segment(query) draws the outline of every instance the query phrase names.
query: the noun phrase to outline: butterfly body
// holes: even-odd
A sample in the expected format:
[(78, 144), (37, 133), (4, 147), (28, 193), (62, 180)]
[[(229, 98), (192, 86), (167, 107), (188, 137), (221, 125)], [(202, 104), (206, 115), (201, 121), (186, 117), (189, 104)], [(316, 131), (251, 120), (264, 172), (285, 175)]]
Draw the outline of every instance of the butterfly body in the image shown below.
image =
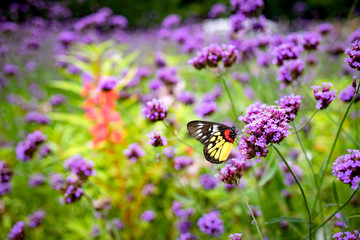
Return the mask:
[(226, 161), (231, 151), (234, 140), (237, 134), (235, 127), (229, 127), (223, 124), (214, 122), (202, 121), (192, 121), (187, 124), (187, 128), (190, 135), (205, 145), (203, 150), (206, 160), (212, 163), (219, 164)]

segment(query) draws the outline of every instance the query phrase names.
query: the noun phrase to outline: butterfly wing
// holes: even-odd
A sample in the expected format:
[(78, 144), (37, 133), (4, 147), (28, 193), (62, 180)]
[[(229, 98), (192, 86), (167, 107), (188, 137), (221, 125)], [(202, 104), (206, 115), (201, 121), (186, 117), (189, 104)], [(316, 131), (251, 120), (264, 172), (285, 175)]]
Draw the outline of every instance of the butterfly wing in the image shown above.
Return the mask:
[(205, 145), (203, 151), (204, 155), (206, 159), (207, 160), (212, 163), (219, 164), (225, 161), (228, 157), (231, 151), (233, 143), (225, 139), (222, 133), (223, 132), (216, 132)]
[(200, 121), (192, 121), (187, 124), (187, 127), (190, 135), (205, 145), (203, 150), (205, 158), (210, 162), (217, 164), (221, 163), (226, 160), (232, 148), (233, 143), (233, 139), (230, 137), (229, 139), (229, 133), (233, 131), (233, 129), (223, 124), (218, 123), (214, 122)]

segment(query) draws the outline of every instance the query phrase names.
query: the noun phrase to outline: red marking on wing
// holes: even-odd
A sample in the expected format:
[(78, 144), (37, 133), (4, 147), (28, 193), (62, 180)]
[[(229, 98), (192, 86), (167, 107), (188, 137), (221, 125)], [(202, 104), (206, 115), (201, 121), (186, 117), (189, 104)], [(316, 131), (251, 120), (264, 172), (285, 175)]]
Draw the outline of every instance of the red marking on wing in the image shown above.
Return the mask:
[(233, 143), (234, 141), (235, 140), (228, 135), (233, 131), (231, 130), (225, 130), (224, 133), (225, 139)]

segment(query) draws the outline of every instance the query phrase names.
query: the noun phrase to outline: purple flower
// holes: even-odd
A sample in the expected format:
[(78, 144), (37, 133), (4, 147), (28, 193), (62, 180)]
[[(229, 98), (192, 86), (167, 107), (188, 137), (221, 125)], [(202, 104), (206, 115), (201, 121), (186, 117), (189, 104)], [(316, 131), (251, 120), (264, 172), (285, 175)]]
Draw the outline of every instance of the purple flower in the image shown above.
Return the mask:
[(183, 204), (182, 203), (177, 201), (173, 201), (173, 203), (171, 209), (172, 211), (175, 215), (176, 216), (183, 219), (187, 219), (188, 218), (194, 214), (194, 209), (192, 208), (183, 208)]
[(259, 102), (255, 102), (255, 103), (250, 105), (246, 108), (245, 109), (246, 112), (245, 116), (241, 116), (241, 115), (237, 118), (241, 121), (242, 121), (247, 124), (251, 122), (256, 118), (253, 117), (262, 112), (265, 108), (266, 110), (267, 104)]
[(109, 91), (115, 88), (118, 82), (118, 79), (114, 76), (108, 76), (110, 77), (105, 77), (100, 80), (98, 88), (102, 91), (107, 92), (105, 91)]
[(30, 187), (34, 187), (36, 186), (43, 185), (45, 183), (46, 179), (44, 175), (39, 173), (34, 173), (36, 174), (31, 175), (29, 179), (28, 183)]
[(10, 193), (11, 190), (10, 181), (11, 176), (12, 178), (13, 172), (10, 166), (3, 160), (1, 161), (0, 162), (0, 196)]
[(231, 67), (236, 61), (238, 54), (238, 52), (233, 45), (224, 45), (224, 44), (220, 46), (216, 44), (213, 44), (209, 46), (204, 48), (199, 52), (198, 51), (197, 56), (192, 59), (191, 58), (188, 62), (189, 64), (194, 66), (196, 69), (201, 70), (202, 68), (209, 67), (211, 68), (218, 67), (219, 62), (222, 61), (224, 65), (224, 67)]
[(0, 196), (7, 194), (11, 192), (11, 187), (10, 183), (6, 182), (2, 182), (4, 183), (0, 183)]
[(357, 40), (360, 41), (360, 28), (358, 28), (358, 29), (351, 33), (351, 34), (348, 39), (348, 42), (351, 43), (352, 43)]
[(218, 217), (218, 213), (216, 212), (212, 212), (207, 214), (206, 214), (198, 220), (197, 224), (200, 230), (200, 231), (213, 237), (215, 237), (219, 236), (224, 232), (224, 228), (223, 221)]
[(246, 84), (250, 82), (250, 78), (249, 74), (245, 73), (242, 73), (234, 72), (232, 75), (233, 78), (241, 83)]
[(360, 239), (360, 235), (359, 231), (355, 230), (354, 229), (354, 233), (353, 235), (350, 231), (344, 232), (339, 232), (333, 235), (333, 238), (336, 240), (356, 240)]
[(55, 94), (50, 97), (50, 102), (52, 106), (58, 106), (64, 103), (66, 99), (64, 95), (60, 94)]
[(61, 189), (64, 197), (60, 198), (60, 202), (63, 204), (69, 204), (74, 202), (80, 200), (84, 193), (82, 187), (82, 183), (79, 178), (78, 176), (74, 175), (67, 177), (65, 184), (66, 185), (62, 188)]
[(334, 218), (330, 219), (333, 221), (335, 221), (334, 226), (335, 227), (339, 227), (344, 228), (346, 227), (346, 223), (345, 222), (341, 220), (341, 215), (339, 212), (335, 214)]
[(261, 52), (257, 54), (257, 62), (259, 66), (263, 67), (267, 67), (271, 64), (272, 60), (272, 58), (271, 54), (270, 54), (266, 52)]
[(44, 158), (46, 157), (52, 152), (48, 145), (44, 145), (40, 147), (39, 152), (39, 158), (43, 159)]
[(233, 234), (230, 234), (229, 236), (230, 240), (242, 240), (242, 238), (241, 238), (243, 234), (237, 233)]
[(154, 57), (155, 65), (159, 68), (165, 67), (167, 65), (164, 57), (162, 53), (158, 52), (154, 54)]
[(298, 46), (291, 42), (287, 42), (282, 44), (277, 47), (272, 51), (272, 55), (274, 56), (273, 60), (273, 64), (275, 64), (279, 66), (283, 65), (283, 64), (285, 60), (296, 59), (300, 56), (299, 55), (303, 50), (304, 49), (300, 46)]
[(197, 240), (197, 237), (193, 235), (189, 232), (185, 233), (183, 233), (179, 236), (181, 237), (175, 240)]
[(252, 88), (251, 87), (248, 87), (244, 88), (244, 93), (246, 97), (250, 99), (254, 99), (255, 95), (255, 94)]
[(133, 87), (139, 84), (142, 79), (150, 76), (151, 74), (151, 69), (148, 67), (143, 67), (139, 68), (133, 79), (125, 86), (129, 87)]
[(323, 83), (322, 84), (322, 92), (319, 92), (321, 86), (314, 86), (310, 87), (313, 89), (315, 99), (317, 100), (316, 108), (322, 110), (327, 108), (332, 101), (336, 98), (336, 94), (337, 90), (330, 91), (330, 88), (334, 85), (331, 83), (325, 82)]
[(173, 158), (174, 158), (176, 152), (176, 148), (172, 147), (166, 147), (163, 151), (163, 153), (166, 157), (170, 159)]
[(19, 75), (19, 67), (15, 65), (11, 64), (5, 64), (4, 68), (3, 69), (5, 75), (11, 76), (15, 76)]
[(143, 113), (147, 119), (153, 122), (160, 121), (164, 119), (167, 116), (168, 112), (168, 108), (162, 101), (155, 98), (154, 98), (150, 101), (146, 102), (146, 106), (143, 109)]
[(66, 169), (71, 169), (72, 173), (80, 177), (80, 179), (85, 180), (90, 176), (94, 176), (96, 173), (96, 172), (94, 168), (94, 162), (90, 161), (89, 161), (84, 158), (79, 154), (75, 155), (73, 155), (73, 156), (65, 160), (65, 161), (64, 165)]
[(62, 175), (57, 173), (52, 173), (54, 174), (50, 174), (49, 178), (49, 183), (52, 188), (56, 190), (60, 190), (62, 186), (64, 183), (64, 179)]
[(150, 195), (154, 192), (156, 188), (154, 184), (152, 183), (148, 183), (150, 184), (147, 184), (143, 187), (142, 192), (142, 196), (146, 196)]
[(0, 31), (4, 32), (2, 33), (7, 33), (16, 32), (19, 28), (19, 27), (16, 23), (12, 22), (2, 22), (0, 26)]
[(180, 233), (185, 233), (189, 232), (189, 231), (191, 227), (191, 222), (185, 219), (181, 219), (178, 223), (178, 229)]
[(319, 44), (321, 40), (321, 36), (317, 33), (313, 32), (306, 32), (302, 34), (302, 36), (301, 43), (304, 48), (305, 49), (309, 51), (317, 49)]
[(312, 66), (317, 64), (318, 60), (317, 56), (314, 54), (309, 54), (307, 58), (307, 64), (311, 66)]
[(35, 228), (41, 224), (45, 216), (45, 212), (40, 210), (41, 211), (37, 211), (28, 216), (29, 221), (28, 226), (31, 228)]
[(237, 13), (230, 16), (230, 21), (231, 31), (233, 32), (237, 32), (243, 29), (244, 27), (244, 23), (246, 19), (246, 18), (243, 14), (239, 13)]
[(37, 63), (33, 61), (29, 61), (25, 64), (27, 65), (25, 66), (27, 71), (29, 72), (33, 72), (36, 68), (37, 67)]
[(21, 240), (25, 239), (25, 225), (23, 221), (19, 221), (13, 226), (8, 234), (7, 233), (8, 240)]
[(251, 21), (251, 25), (252, 29), (256, 32), (260, 31), (264, 31), (266, 27), (267, 21), (266, 17), (263, 15), (261, 15), (257, 18), (252, 18)]
[(217, 3), (213, 5), (209, 11), (208, 16), (210, 18), (215, 18), (225, 13), (226, 11), (226, 5), (221, 3)]
[(196, 114), (200, 117), (203, 117), (208, 116), (215, 112), (217, 110), (217, 106), (215, 102), (213, 101), (203, 101), (195, 110)]
[(100, 229), (98, 225), (93, 225), (91, 229), (91, 234), (90, 232), (91, 237), (95, 237), (94, 238), (98, 236), (99, 234)]
[(330, 23), (326, 22), (324, 23), (322, 23), (317, 26), (317, 32), (318, 32), (323, 35), (325, 35), (329, 33), (333, 30), (333, 26)]
[(112, 222), (117, 230), (122, 230), (124, 227), (124, 223), (118, 218), (114, 218), (112, 221)]
[(174, 166), (175, 170), (179, 171), (180, 170), (192, 164), (193, 163), (193, 159), (189, 157), (183, 156), (179, 156), (174, 158)]
[(76, 39), (78, 38), (76, 33), (71, 31), (63, 30), (65, 31), (60, 32), (60, 34), (58, 36), (58, 42), (63, 45), (62, 46), (66, 48), (72, 43), (78, 40)]
[(171, 14), (169, 15), (164, 19), (163, 20), (161, 25), (163, 26), (161, 27), (168, 28), (173, 28), (180, 24), (181, 20), (181, 17), (179, 15), (175, 14)]
[(229, 159), (230, 163), (228, 163), (220, 170), (220, 174), (217, 175), (217, 178), (224, 182), (224, 183), (229, 184), (236, 185), (240, 179), (243, 175), (245, 170), (246, 170), (246, 163), (244, 158), (242, 155), (241, 159), (237, 158)]
[(165, 85), (170, 85), (168, 86), (174, 85), (179, 82), (179, 78), (177, 76), (177, 72), (176, 68), (170, 68), (162, 67), (164, 68), (159, 68), (157, 72), (157, 78), (162, 81)]
[(193, 94), (191, 92), (183, 91), (178, 95), (177, 99), (181, 102), (187, 105), (191, 105), (195, 102), (195, 98)]
[(263, 0), (230, 0), (231, 8), (232, 6), (233, 11), (238, 12), (243, 14), (247, 17), (251, 17), (252, 16), (259, 10), (264, 6)]
[(217, 187), (218, 183), (218, 180), (211, 175), (209, 174), (202, 174), (199, 179), (200, 184), (202, 185), (204, 189), (209, 190), (210, 190)]
[(282, 87), (286, 86), (284, 85), (289, 85), (292, 81), (297, 79), (303, 72), (304, 68), (304, 64), (302, 60), (300, 59), (296, 59), (298, 60), (294, 60), (286, 62), (285, 64), (280, 67), (278, 71), (277, 80), (282, 82)]
[(349, 184), (355, 190), (359, 189), (360, 175), (360, 151), (358, 150), (354, 150), (348, 149), (348, 154), (338, 157), (333, 164), (332, 171), (333, 175), (337, 177), (338, 179), (339, 180), (346, 184)]
[(163, 146), (167, 145), (167, 141), (165, 136), (161, 136), (162, 132), (159, 131), (157, 132), (154, 130), (148, 134), (147, 135), (150, 139), (148, 143), (151, 145), (155, 146), (153, 147)]
[(150, 222), (154, 220), (156, 216), (156, 213), (150, 210), (148, 210), (144, 212), (141, 215), (141, 219), (147, 222)]
[(268, 152), (267, 147), (270, 144), (278, 144), (286, 137), (290, 134), (289, 129), (290, 127), (287, 120), (286, 110), (273, 106), (269, 106), (265, 109), (261, 110), (258, 114), (251, 116), (252, 121), (245, 126), (242, 131), (243, 133), (240, 137), (239, 146), (238, 146), (241, 153), (246, 156), (246, 159), (251, 159), (257, 156), (260, 163), (262, 158), (267, 156)]
[(128, 24), (128, 21), (126, 17), (122, 15), (113, 15), (109, 20), (110, 27), (111, 26), (117, 28), (122, 29), (126, 28)]
[(26, 122), (31, 123), (31, 122), (35, 123), (42, 124), (46, 125), (49, 124), (50, 120), (47, 115), (37, 112), (30, 112), (26, 114), (25, 117)]
[[(340, 100), (342, 100), (344, 102), (350, 102), (355, 95), (355, 90), (353, 86), (352, 85), (348, 85), (347, 87), (340, 92), (338, 96)], [(355, 102), (359, 101), (360, 100), (360, 96), (359, 94), (355, 100)]]
[(18, 159), (24, 162), (31, 160), (39, 145), (45, 141), (47, 136), (43, 135), (40, 131), (35, 131), (34, 133), (28, 134), (25, 140), (18, 143), (17, 147), (16, 148), (16, 154)]
[[(290, 171), (285, 164), (286, 163), (281, 162), (280, 164), (279, 162), (279, 167), (282, 171), (284, 174), (284, 181), (285, 185), (290, 186), (296, 183), (296, 181)], [(303, 172), (299, 166), (294, 164), (291, 162), (289, 162), (289, 164), (291, 168), (295, 174), (298, 179), (301, 180), (302, 176), (303, 176)]]
[(345, 58), (345, 60), (344, 60), (350, 67), (358, 70), (359, 72), (360, 70), (360, 40), (356, 40), (356, 41), (352, 43), (352, 48), (347, 48), (345, 51), (345, 52), (349, 57), (350, 58)]
[(288, 115), (288, 119), (291, 121), (293, 121), (298, 112), (300, 105), (302, 101), (303, 96), (299, 95), (295, 95), (293, 92), (291, 95), (284, 96), (280, 98), (280, 101), (275, 101), (276, 104), (280, 106), (284, 109), (286, 110), (286, 114)]
[(137, 162), (138, 158), (139, 158), (145, 155), (145, 152), (138, 143), (133, 143), (128, 146), (128, 149), (126, 149), (122, 152), (126, 155), (127, 158), (133, 162)]
[(256, 206), (250, 205), (251, 211), (248, 211), (248, 214), (251, 218), (251, 213), (252, 211), (253, 214), (256, 219), (257, 218), (261, 216), (262, 214), (262, 213), (258, 206)]

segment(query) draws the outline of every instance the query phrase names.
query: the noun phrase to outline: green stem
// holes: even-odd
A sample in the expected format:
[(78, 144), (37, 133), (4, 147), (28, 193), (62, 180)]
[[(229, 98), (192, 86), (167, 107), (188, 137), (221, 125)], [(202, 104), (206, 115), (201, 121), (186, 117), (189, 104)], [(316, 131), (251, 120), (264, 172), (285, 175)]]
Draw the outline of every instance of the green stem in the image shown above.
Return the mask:
[(251, 223), (255, 225), (259, 236), (259, 239), (261, 240), (263, 239), (262, 236), (260, 229), (258, 225), (258, 223), (253, 213), (251, 208), (246, 199), (246, 198), (241, 189), (239, 186), (239, 184), (236, 185), (247, 207), (250, 212), (253, 222)]
[[(320, 189), (323, 182), (323, 179), (325, 174), (331, 158), (333, 153), (342, 128), (344, 122), (348, 114), (351, 107), (357, 98), (359, 91), (360, 84), (359, 83), (355, 92), (355, 96), (352, 99), (344, 115), (337, 131), (336, 136), (331, 149), (330, 153), (328, 157), (325, 161), (326, 161), (324, 167), (320, 173), (320, 177), (319, 188)], [(320, 191), (319, 191), (316, 196), (313, 207), (312, 207), (314, 210), (319, 199)]]
[[(357, 193), (358, 189), (356, 190), (352, 193), (352, 194), (347, 200), (344, 204), (343, 204), (325, 220), (320, 224), (312, 230), (311, 234), (317, 233), (316, 232), (317, 230), (323, 226), (330, 220), (334, 217), (336, 213), (337, 213), (348, 204), (355, 195)], [(305, 235), (304, 239), (306, 237)]]
[(309, 240), (313, 239), (312, 238), (311, 231), (311, 223), (312, 225), (311, 219), (311, 215), (309, 207), (307, 201), (305, 193), (300, 183), (300, 182), (290, 166), (279, 150), (277, 149), (275, 145), (272, 145), (272, 146), (276, 151), (291, 173), (295, 180), (297, 184), (300, 189), (304, 202), (307, 211), (308, 217), (308, 224)]
[(238, 115), (237, 116), (235, 105), (233, 100), (229, 89), (226, 83), (222, 72), (221, 74), (220, 72), (219, 77), (221, 80), (224, 86), (224, 88), (226, 91), (229, 99), (231, 103), (232, 109), (235, 119), (237, 119)]
[(316, 109), (308, 120), (296, 131), (295, 129), (295, 133), (297, 133), (301, 131), (311, 120), (319, 110), (317, 109)]
[[(306, 160), (311, 170), (311, 172), (313, 176), (316, 188), (318, 186), (316, 176), (311, 163), (306, 153), (306, 151), (303, 143), (298, 133), (298, 129), (297, 131), (296, 126), (294, 122), (292, 120), (292, 124), (294, 128), (295, 132), (296, 135), (302, 150)], [(316, 112), (317, 111), (313, 112), (316, 113)], [(317, 189), (319, 190), (318, 187)]]

